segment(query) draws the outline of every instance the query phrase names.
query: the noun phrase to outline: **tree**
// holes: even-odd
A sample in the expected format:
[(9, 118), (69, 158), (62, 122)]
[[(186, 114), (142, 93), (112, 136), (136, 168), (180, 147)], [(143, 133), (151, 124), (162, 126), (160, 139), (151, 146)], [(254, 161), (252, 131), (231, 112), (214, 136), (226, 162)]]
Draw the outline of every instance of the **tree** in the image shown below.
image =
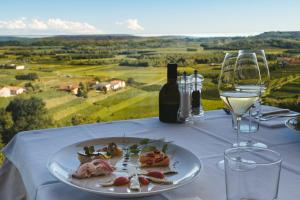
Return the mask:
[(2, 144), (2, 139), (6, 144), (13, 136), (12, 132), (13, 122), (14, 124), (11, 113), (5, 111), (5, 109), (0, 109), (0, 133), (2, 137), (3, 138), (0, 138)]
[(88, 91), (86, 85), (81, 82), (80, 81), (77, 95), (78, 97), (82, 97), (86, 98), (89, 96), (87, 95)]
[(30, 99), (17, 98), (11, 101), (4, 111), (2, 110), (0, 122), (2, 128), (3, 134), (3, 139), (6, 144), (17, 132), (24, 131), (30, 130), (46, 128), (51, 127), (54, 125), (51, 117), (47, 115), (47, 110), (44, 102), (40, 99), (35, 97), (31, 97)]
[(135, 82), (133, 78), (131, 77), (130, 76), (127, 80), (127, 84), (131, 85), (132, 84)]
[(30, 82), (26, 82), (28, 83), (25, 83), (24, 87), (26, 88), (26, 91), (31, 92), (35, 92), (39, 90), (39, 86), (38, 85), (34, 85)]
[(18, 80), (35, 80), (39, 78), (37, 73), (30, 73), (26, 74), (17, 75), (14, 77)]

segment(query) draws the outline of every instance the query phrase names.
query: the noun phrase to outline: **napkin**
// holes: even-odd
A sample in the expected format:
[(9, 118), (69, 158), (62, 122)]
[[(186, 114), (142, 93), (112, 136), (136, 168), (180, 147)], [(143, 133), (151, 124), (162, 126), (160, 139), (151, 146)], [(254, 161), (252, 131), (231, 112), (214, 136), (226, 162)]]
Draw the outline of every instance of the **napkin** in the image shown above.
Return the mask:
[[(261, 121), (257, 119), (254, 120), (259, 123), (262, 127), (263, 126), (271, 128), (277, 128), (284, 127), (285, 125), (285, 121), (292, 117), (280, 117), (272, 119), (265, 121)], [(275, 114), (272, 112), (279, 112), (277, 113), (285, 112), (281, 114), (287, 114), (296, 113), (294, 112), (286, 112), (285, 113), (286, 109), (276, 108), (278, 107), (266, 106), (262, 106), (262, 114), (266, 116), (267, 116), (272, 113)]]

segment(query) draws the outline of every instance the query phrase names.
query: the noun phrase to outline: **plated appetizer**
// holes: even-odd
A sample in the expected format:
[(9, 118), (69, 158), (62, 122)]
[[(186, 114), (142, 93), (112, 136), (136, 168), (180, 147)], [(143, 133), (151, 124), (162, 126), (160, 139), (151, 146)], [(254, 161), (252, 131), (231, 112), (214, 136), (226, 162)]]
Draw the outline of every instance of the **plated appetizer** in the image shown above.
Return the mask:
[[(142, 187), (147, 187), (150, 183), (155, 184), (173, 184), (173, 182), (167, 179), (166, 175), (172, 175), (178, 172), (167, 170), (170, 165), (170, 158), (167, 153), (168, 143), (160, 141), (160, 145), (156, 145), (157, 141), (152, 141), (148, 139), (142, 139), (139, 143), (128, 145), (123, 145), (121, 149), (116, 143), (110, 143), (105, 146), (103, 146), (96, 150), (94, 146), (86, 146), (81, 150), (77, 152), (80, 165), (76, 171), (72, 175), (73, 178), (80, 179), (86, 179), (92, 177), (106, 177), (106, 181), (101, 184), (102, 187), (115, 187), (119, 186), (126, 187), (133, 191), (140, 191)], [(157, 170), (153, 170), (154, 167)]]

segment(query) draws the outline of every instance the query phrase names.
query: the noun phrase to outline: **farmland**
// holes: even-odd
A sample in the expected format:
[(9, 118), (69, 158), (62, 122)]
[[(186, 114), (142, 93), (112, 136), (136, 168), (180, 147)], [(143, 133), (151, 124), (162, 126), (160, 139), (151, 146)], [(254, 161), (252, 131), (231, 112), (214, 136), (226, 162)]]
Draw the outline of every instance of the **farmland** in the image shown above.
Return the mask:
[[(80, 123), (88, 123), (137, 118), (153, 117), (158, 115), (158, 92), (160, 88), (166, 81), (166, 65), (169, 61), (178, 63), (180, 72), (186, 71), (191, 74), (196, 68), (205, 78), (203, 89), (203, 105), (205, 110), (222, 108), (224, 104), (219, 100), (217, 88), (217, 79), (225, 52), (235, 50), (224, 48), (220, 45), (215, 46), (217, 40), (219, 44), (235, 45), (235, 39), (202, 39), (170, 37), (144, 38), (127, 36), (121, 37), (98, 38), (94, 36), (78, 37), (67, 36), (41, 39), (28, 39), (0, 42), (0, 64), (10, 64), (25, 65), (25, 70), (5, 69), (0, 69), (0, 86), (7, 86), (7, 85), (24, 87), (29, 81), (37, 90), (29, 91), (17, 96), (24, 98), (34, 96), (40, 98), (45, 102), (48, 113), (53, 119), (56, 127), (74, 125), (74, 118), (80, 117)], [(299, 53), (286, 53), (289, 48), (282, 46), (275, 47), (270, 43), (265, 43), (263, 47), (270, 58), (269, 62), (272, 78), (268, 95), (264, 101), (269, 104), (298, 109), (300, 88), (300, 66), (296, 64), (290, 64), (284, 67), (280, 67), (281, 58), (291, 57), (299, 60)], [(96, 81), (107, 81), (117, 79), (126, 81), (126, 87), (120, 90), (104, 92), (93, 89), (90, 84)], [(88, 86), (87, 98), (79, 97), (68, 92), (59, 90), (61, 86), (77, 84), (81, 82)], [(15, 75), (20, 75), (34, 73), (39, 77), (35, 80), (17, 80)], [(14, 97), (0, 97), (0, 108), (5, 108)], [(295, 38), (296, 46), (299, 38)]]

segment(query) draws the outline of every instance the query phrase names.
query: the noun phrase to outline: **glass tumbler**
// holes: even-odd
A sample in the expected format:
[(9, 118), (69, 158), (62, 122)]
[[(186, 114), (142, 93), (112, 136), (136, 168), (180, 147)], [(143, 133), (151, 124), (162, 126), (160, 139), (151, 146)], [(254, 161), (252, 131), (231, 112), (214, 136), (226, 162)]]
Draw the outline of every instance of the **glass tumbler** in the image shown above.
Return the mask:
[(227, 200), (276, 200), (278, 195), (279, 182), (280, 178), (281, 164), (282, 162), (280, 154), (276, 152), (269, 149), (254, 147), (239, 147), (235, 148), (231, 148), (225, 151), (224, 155), (225, 165), (225, 169), (226, 191)]

